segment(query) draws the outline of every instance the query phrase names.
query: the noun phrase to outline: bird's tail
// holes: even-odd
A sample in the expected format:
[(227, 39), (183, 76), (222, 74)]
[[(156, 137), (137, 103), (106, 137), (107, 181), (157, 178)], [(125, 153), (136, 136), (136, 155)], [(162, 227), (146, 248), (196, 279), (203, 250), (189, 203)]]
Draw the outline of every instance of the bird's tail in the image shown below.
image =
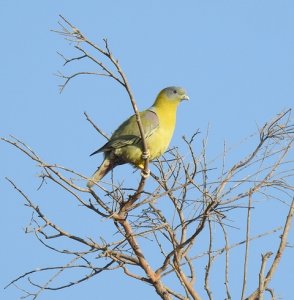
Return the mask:
[(109, 158), (106, 157), (103, 162), (89, 180), (88, 179), (87, 186), (88, 188), (92, 188), (95, 183), (96, 183), (104, 177), (108, 172), (114, 168), (114, 165)]

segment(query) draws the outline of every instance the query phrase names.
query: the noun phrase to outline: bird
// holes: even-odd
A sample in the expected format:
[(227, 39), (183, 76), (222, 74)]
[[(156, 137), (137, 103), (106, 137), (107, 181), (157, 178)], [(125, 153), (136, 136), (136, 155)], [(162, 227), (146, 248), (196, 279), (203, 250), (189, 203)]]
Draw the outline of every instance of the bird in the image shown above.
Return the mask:
[[(139, 113), (143, 129), (148, 150), (149, 160), (151, 161), (161, 156), (167, 149), (169, 145), (175, 128), (176, 120), (176, 114), (178, 106), (183, 100), (189, 100), (187, 93), (182, 87), (170, 86), (160, 91), (151, 107)], [(87, 187), (90, 189), (106, 175), (110, 171), (117, 166), (128, 163), (144, 171), (144, 165), (146, 157), (143, 156), (143, 145), (141, 136), (135, 115), (133, 115), (122, 123), (114, 132), (106, 144), (94, 152), (90, 156), (103, 152), (104, 154), (104, 159), (102, 163), (97, 169), (87, 183)]]

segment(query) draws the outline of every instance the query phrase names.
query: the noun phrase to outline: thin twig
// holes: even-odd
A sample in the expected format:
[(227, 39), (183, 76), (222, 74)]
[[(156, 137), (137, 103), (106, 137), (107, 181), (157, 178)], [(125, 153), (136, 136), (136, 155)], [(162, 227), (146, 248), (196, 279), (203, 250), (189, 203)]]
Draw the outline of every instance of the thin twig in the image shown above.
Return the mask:
[(106, 133), (96, 126), (96, 125), (91, 119), (85, 111), (84, 114), (86, 116), (86, 120), (90, 122), (90, 123), (99, 134), (102, 135), (105, 139), (109, 140), (110, 138)]
[(249, 192), (248, 199), (247, 221), (246, 226), (246, 241), (245, 245), (244, 264), (242, 287), (242, 290), (241, 299), (244, 299), (246, 289), (247, 277), (248, 265), (249, 253), (250, 233), (251, 218), (252, 200), (252, 192)]

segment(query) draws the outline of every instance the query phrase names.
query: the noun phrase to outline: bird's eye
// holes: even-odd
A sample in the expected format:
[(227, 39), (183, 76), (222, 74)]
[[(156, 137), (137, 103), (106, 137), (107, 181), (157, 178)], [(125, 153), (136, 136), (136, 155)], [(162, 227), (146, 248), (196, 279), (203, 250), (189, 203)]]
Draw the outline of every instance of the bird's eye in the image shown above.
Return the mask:
[(176, 94), (178, 92), (175, 90), (173, 90), (173, 93)]

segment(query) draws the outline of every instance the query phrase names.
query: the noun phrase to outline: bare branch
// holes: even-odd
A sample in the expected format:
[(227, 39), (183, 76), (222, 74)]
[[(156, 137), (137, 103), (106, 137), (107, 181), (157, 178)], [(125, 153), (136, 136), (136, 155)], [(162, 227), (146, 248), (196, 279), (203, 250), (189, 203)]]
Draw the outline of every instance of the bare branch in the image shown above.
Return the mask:
[[(263, 289), (267, 289), (267, 287), (273, 276), (280, 262), (283, 253), (286, 247), (288, 235), (290, 230), (291, 225), (294, 214), (294, 200), (293, 198), (287, 217), (283, 232), (281, 236), (281, 239), (279, 247), (276, 253), (275, 257), (269, 270), (266, 276), (262, 285)], [(256, 300), (258, 299), (258, 295), (260, 291), (258, 287), (246, 300)]]
[[(90, 74), (107, 76), (113, 79), (121, 85), (126, 91), (128, 95), (135, 114), (142, 142), (142, 150), (143, 154), (142, 157), (145, 161), (144, 170), (145, 175), (150, 173), (148, 168), (149, 158), (149, 152), (145, 138), (145, 135), (137, 105), (126, 76), (123, 71), (117, 59), (113, 55), (110, 49), (107, 39), (103, 39), (105, 48), (100, 47), (92, 42), (78, 29), (65, 18), (60, 15), (60, 18), (65, 22), (65, 26), (60, 23), (61, 31), (53, 31), (70, 39), (76, 43), (75, 48), (79, 51), (83, 53), (83, 55), (69, 59), (65, 58), (65, 56), (61, 54), (66, 63), (77, 61), (84, 59), (88, 59), (96, 64), (104, 73), (88, 72), (78, 72), (70, 76), (61, 75), (66, 81), (61, 87), (61, 92), (71, 79), (79, 75)], [(111, 66), (113, 66), (117, 72), (117, 75), (112, 72), (109, 67), (104, 64), (100, 59), (98, 59), (85, 50), (81, 45), (83, 43), (87, 44), (97, 51), (101, 55), (108, 60)], [(138, 199), (144, 187), (146, 178), (143, 174), (136, 194), (133, 195), (130, 205)]]
[(241, 299), (244, 299), (245, 291), (246, 291), (247, 275), (248, 267), (249, 251), (250, 233), (251, 216), (252, 202), (252, 192), (249, 192), (248, 199), (247, 221), (246, 230), (246, 240), (245, 249), (244, 262), (243, 281), (242, 290)]
[(258, 299), (262, 300), (263, 298), (263, 294), (265, 289), (264, 284), (265, 279), (264, 276), (264, 272), (266, 265), (267, 260), (268, 260), (273, 253), (272, 252), (268, 252), (264, 255), (262, 255), (262, 262), (260, 271), (259, 276), (259, 280), (258, 295)]

